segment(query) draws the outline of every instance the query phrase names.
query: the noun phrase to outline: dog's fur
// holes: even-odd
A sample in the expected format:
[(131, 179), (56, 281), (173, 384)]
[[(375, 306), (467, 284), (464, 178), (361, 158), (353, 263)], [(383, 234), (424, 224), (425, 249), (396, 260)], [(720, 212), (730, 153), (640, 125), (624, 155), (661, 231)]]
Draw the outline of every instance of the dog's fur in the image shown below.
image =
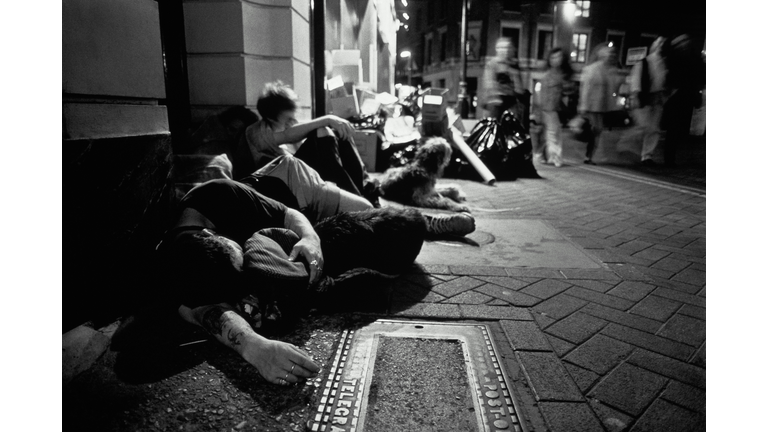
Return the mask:
[(391, 207), (385, 207), (355, 212), (345, 212), (327, 218), (317, 224), (314, 228), (321, 240), (321, 245), (325, 261), (324, 274), (334, 277), (353, 268), (368, 268), (387, 274), (400, 274), (413, 264), (420, 251), (427, 232), (425, 218), (415, 209), (398, 209)]
[(437, 137), (428, 138), (418, 150), (413, 160), (403, 167), (391, 168), (386, 171), (380, 185), (382, 196), (386, 199), (408, 205), (429, 208), (443, 209), (461, 212), (470, 212), (469, 207), (457, 203), (467, 200), (465, 196), (457, 185), (436, 185), (437, 179), (441, 177), (445, 168), (451, 160), (452, 149), (445, 139)]

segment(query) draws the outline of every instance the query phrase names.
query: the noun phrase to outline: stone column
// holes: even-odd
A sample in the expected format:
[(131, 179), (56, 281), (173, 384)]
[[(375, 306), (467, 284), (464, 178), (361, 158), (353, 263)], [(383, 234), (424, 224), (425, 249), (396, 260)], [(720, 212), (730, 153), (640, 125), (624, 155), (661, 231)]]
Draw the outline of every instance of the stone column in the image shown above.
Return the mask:
[(201, 121), (210, 114), (232, 105), (246, 106), (255, 110), (256, 103), (265, 83), (278, 79), (292, 86), (300, 98), (299, 118), (308, 118), (311, 110), (310, 23), (309, 0), (185, 0), (184, 7), (190, 99), (193, 121)]

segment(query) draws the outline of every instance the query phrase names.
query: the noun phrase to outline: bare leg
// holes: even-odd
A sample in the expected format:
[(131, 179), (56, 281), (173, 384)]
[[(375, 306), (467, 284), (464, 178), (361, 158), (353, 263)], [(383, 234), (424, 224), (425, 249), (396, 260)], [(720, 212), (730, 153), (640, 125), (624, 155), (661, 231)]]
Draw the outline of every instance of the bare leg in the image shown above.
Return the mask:
[(201, 327), (215, 337), (218, 341), (234, 350), (258, 370), (261, 375), (270, 383), (283, 384), (302, 382), (309, 378), (315, 377), (320, 369), (305, 352), (290, 344), (265, 338), (254, 331), (245, 319), (236, 313), (231, 305), (224, 303), (203, 306), (192, 309), (182, 305), (178, 311), (181, 317), (185, 320)]

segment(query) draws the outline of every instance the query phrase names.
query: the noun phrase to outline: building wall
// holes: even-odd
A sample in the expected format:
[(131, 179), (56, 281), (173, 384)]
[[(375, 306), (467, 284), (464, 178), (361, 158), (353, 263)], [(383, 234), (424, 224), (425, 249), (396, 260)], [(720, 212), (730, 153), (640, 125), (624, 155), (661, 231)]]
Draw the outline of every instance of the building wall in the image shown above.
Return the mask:
[(167, 179), (170, 166), (171, 140), (168, 123), (158, 5), (154, 0), (64, 0), (62, 6), (62, 142), (63, 294), (64, 331), (74, 326), (119, 312), (130, 302), (131, 295), (151, 285), (153, 275), (139, 271), (147, 266), (142, 257), (148, 256), (163, 229), (169, 201)]
[(310, 12), (308, 0), (184, 0), (184, 12), (189, 83), (193, 122), (200, 122), (209, 115), (229, 106), (240, 105), (254, 109), (264, 84), (278, 79), (292, 86), (300, 98), (299, 118), (308, 118), (311, 110)]

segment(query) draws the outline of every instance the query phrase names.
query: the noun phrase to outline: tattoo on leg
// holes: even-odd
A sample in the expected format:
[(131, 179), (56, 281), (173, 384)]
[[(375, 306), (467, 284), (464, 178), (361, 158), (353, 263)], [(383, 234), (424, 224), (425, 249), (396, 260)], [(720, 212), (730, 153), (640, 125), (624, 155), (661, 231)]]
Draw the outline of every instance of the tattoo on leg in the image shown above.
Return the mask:
[(227, 338), (231, 346), (233, 347), (241, 344), (240, 339), (240, 338), (244, 333), (244, 331), (236, 329), (230, 328), (227, 333)]
[(206, 310), (202, 315), (201, 322), (202, 327), (208, 332), (213, 335), (222, 335), (224, 324), (224, 313), (226, 309), (217, 305)]

